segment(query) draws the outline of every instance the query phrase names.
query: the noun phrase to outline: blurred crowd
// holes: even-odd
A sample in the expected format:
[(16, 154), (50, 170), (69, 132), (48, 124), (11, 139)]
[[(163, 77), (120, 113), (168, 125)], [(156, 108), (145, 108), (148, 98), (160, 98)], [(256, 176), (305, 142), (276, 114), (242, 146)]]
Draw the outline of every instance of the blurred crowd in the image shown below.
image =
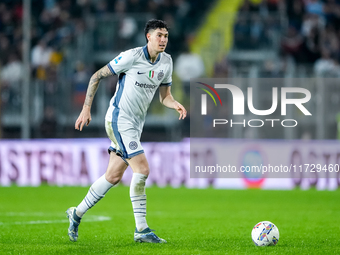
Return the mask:
[[(86, 28), (85, 18), (89, 15), (98, 16), (112, 15), (117, 16), (127, 14), (150, 13), (152, 17), (165, 20), (171, 28), (171, 34), (169, 47), (168, 51), (176, 54), (180, 53), (185, 43), (183, 39), (183, 35), (191, 33), (199, 21), (200, 15), (204, 12), (204, 8), (210, 4), (203, 0), (90, 0), (79, 0), (75, 1), (67, 0), (32, 0), (32, 26), (31, 45), (32, 49), (31, 56), (32, 65), (34, 73), (34, 77), (43, 80), (47, 79), (46, 69), (52, 66), (58, 66), (62, 59), (62, 52), (65, 46), (69, 45), (77, 36), (83, 33)], [(22, 64), (21, 60), (22, 52), (22, 25), (23, 11), (22, 0), (2, 0), (0, 3), (0, 56), (1, 78), (3, 83), (16, 81), (22, 78)], [(128, 23), (121, 26), (126, 26), (126, 30), (132, 30)], [(125, 33), (119, 34), (124, 40)]]
[[(234, 48), (244, 50), (259, 50), (275, 48), (275, 38), (281, 38), (277, 47), (281, 58), (281, 63), (274, 63), (270, 61), (266, 61), (264, 68), (269, 70), (276, 69), (282, 69), (287, 58), (291, 58), (296, 64), (300, 65), (311, 66), (315, 75), (327, 75), (340, 76), (340, 0), (273, 0), (255, 1), (245, 0), (239, 11), (238, 18), (234, 28)], [(274, 34), (280, 30), (280, 34)]]
[[(204, 19), (206, 13), (215, 1), (197, 0), (32, 0), (31, 54), (32, 79), (42, 83), (44, 94), (44, 116), (40, 134), (47, 134), (43, 130), (55, 130), (56, 103), (54, 99), (58, 89), (60, 77), (58, 73), (67, 56), (66, 51), (75, 47), (77, 39), (81, 38), (92, 27), (96, 27), (88, 20), (99, 17), (105, 22), (104, 17), (118, 17), (119, 22), (114, 35), (104, 42), (105, 37), (113, 30), (108, 30), (97, 37), (93, 44), (93, 53), (106, 47), (114, 53), (145, 42), (143, 36), (136, 41), (135, 30), (142, 34), (142, 28), (136, 25), (139, 16), (147, 14), (151, 17), (165, 20), (171, 29), (167, 51), (173, 56), (175, 78), (179, 79), (188, 91), (189, 78), (205, 76), (205, 68), (201, 57), (190, 52), (188, 46), (192, 41), (194, 33)], [(280, 61), (265, 61), (263, 68), (280, 77), (285, 66), (285, 59), (291, 59), (298, 64), (313, 66), (315, 75), (331, 74), (340, 77), (340, 0), (243, 0), (234, 28), (234, 50), (257, 50), (268, 51), (275, 48), (281, 57)], [(0, 92), (2, 109), (20, 112), (21, 106), (21, 87), (23, 76), (22, 54), (23, 34), (22, 28), (23, 6), (22, 0), (1, 0), (0, 5)], [(72, 73), (67, 78), (72, 87), (74, 105), (80, 107), (83, 102), (88, 81), (93, 71), (99, 67), (80, 59), (72, 59)], [(225, 77), (229, 75), (230, 64), (225, 57), (222, 62), (216, 63), (214, 77)], [(283, 17), (287, 24), (283, 27)]]
[(283, 70), (285, 67), (283, 60), (273, 61), (269, 55), (269, 53), (273, 53), (278, 56), (280, 49), (280, 39), (284, 30), (283, 27), (283, 21), (286, 15), (284, 14), (285, 4), (285, 0), (244, 0), (241, 4), (235, 21), (233, 33), (234, 40), (233, 41), (232, 51), (236, 52), (235, 56), (241, 51), (249, 56), (253, 54), (248, 52), (256, 53), (259, 58), (246, 58), (230, 60), (230, 56), (228, 55), (220, 62), (215, 64), (214, 73), (214, 77), (224, 77), (235, 74), (230, 73), (232, 69), (238, 69), (242, 74), (243, 70), (249, 73), (249, 64), (253, 64), (254, 60), (261, 69), (261, 77), (277, 77), (282, 76)]
[[(76, 12), (72, 7), (77, 6), (73, 1), (44, 1), (32, 0), (31, 17), (31, 64), (32, 78), (46, 82), (45, 87), (46, 93), (52, 94), (56, 91), (57, 70), (62, 60), (62, 50), (64, 46), (69, 44), (82, 30), (82, 23), (81, 14)], [(0, 4), (0, 64), (1, 94), (2, 104), (15, 109), (20, 108), (20, 95), (19, 91), (21, 82), (23, 78), (22, 49), (23, 39), (23, 30), (22, 26), (23, 18), (23, 1), (14, 0), (8, 1), (4, 0)]]
[[(31, 51), (30, 56), (33, 81), (39, 81), (44, 91), (44, 108), (47, 108), (41, 128), (45, 130), (46, 123), (53, 123), (56, 113), (54, 96), (57, 92), (59, 79), (58, 72), (66, 56), (65, 51), (71, 47), (88, 30), (91, 25), (88, 18), (118, 17), (121, 22), (118, 27), (114, 39), (114, 49), (104, 49), (113, 52), (125, 50), (136, 43), (132, 42), (136, 23), (133, 17), (147, 15), (152, 18), (163, 19), (168, 23), (171, 33), (167, 50), (175, 58), (187, 49), (187, 39), (199, 24), (212, 1), (198, 0), (31, 0)], [(16, 113), (21, 111), (21, 86), (23, 78), (22, 47), (23, 41), (23, 0), (1, 0), (0, 5), (0, 100), (3, 111)], [(74, 58), (72, 68), (74, 74), (67, 78), (72, 85), (73, 100), (76, 105), (82, 105), (88, 81), (94, 69), (99, 67)], [(94, 52), (100, 50), (101, 45), (94, 43)], [(139, 26), (138, 30), (143, 30)]]
[(286, 9), (289, 20), (289, 26), (287, 32), (282, 41), (282, 53), (291, 55), (297, 63), (308, 63), (314, 65), (314, 70), (317, 75), (321, 75), (330, 74), (340, 76), (340, 1), (336, 0), (287, 0)]
[[(179, 40), (184, 35), (191, 32), (195, 28), (204, 9), (204, 8), (210, 4), (203, 0), (94, 0), (31, 0), (32, 4), (32, 32), (31, 39), (32, 53), (31, 55), (32, 65), (36, 72), (35, 76), (40, 79), (45, 79), (46, 74), (39, 67), (44, 69), (50, 65), (58, 65), (62, 60), (62, 54), (60, 54), (64, 47), (70, 44), (74, 38), (81, 34), (87, 29), (85, 19), (87, 15), (98, 16), (103, 16), (107, 15), (120, 16), (126, 14), (150, 13), (152, 17), (165, 20), (171, 28), (171, 34), (170, 41), (175, 42), (168, 45), (172, 48), (171, 52), (178, 53), (184, 44), (185, 40)], [(1, 70), (5, 73), (1, 76), (5, 82), (12, 77), (11, 72), (15, 73), (20, 68), (22, 52), (22, 25), (23, 11), (22, 0), (2, 0), (0, 3), (0, 61)], [(131, 30), (130, 24), (124, 24), (126, 30)], [(124, 38), (125, 34), (123, 32), (119, 36)], [(15, 77), (20, 79), (20, 73)]]
[(255, 50), (263, 48), (270, 46), (270, 32), (274, 29), (279, 29), (278, 19), (274, 19), (273, 20), (273, 16), (278, 17), (278, 12), (281, 7), (282, 1), (276, 0), (265, 0), (260, 2), (256, 1), (245, 0), (241, 6), (238, 13), (238, 17), (234, 27), (234, 45), (237, 49), (248, 50)]

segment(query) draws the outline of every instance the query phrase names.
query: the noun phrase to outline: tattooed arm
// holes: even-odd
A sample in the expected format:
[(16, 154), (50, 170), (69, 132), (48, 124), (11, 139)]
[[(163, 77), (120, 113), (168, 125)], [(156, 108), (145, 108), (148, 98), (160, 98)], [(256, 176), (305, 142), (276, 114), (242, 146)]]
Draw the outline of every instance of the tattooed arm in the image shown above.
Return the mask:
[(92, 76), (89, 82), (89, 83), (83, 108), (75, 124), (75, 129), (82, 131), (82, 129), (84, 125), (88, 126), (91, 120), (91, 114), (90, 112), (94, 96), (98, 88), (100, 80), (106, 77), (113, 75), (111, 71), (109, 70), (108, 66), (104, 66), (104, 67), (100, 69), (95, 73)]

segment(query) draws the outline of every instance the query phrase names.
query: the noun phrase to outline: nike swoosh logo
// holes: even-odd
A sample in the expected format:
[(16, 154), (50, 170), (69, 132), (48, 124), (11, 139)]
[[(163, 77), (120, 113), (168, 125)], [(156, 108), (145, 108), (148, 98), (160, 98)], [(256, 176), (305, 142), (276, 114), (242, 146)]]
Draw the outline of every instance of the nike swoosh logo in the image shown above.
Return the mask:
[(140, 204), (141, 206), (146, 205), (146, 203), (142, 204)]
[(139, 72), (138, 70), (137, 74), (145, 74), (147, 72)]

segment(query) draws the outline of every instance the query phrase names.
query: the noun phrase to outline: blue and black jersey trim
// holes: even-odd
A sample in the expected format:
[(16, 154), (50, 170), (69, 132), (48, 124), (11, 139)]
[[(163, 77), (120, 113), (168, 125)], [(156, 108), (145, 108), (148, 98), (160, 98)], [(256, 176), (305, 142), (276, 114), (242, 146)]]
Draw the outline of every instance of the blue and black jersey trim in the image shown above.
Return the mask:
[(117, 155), (121, 157), (127, 165), (129, 165), (126, 159), (128, 159), (138, 155), (144, 153), (144, 150), (142, 150), (135, 152), (131, 154), (128, 154), (127, 157), (124, 157), (122, 152), (121, 151), (117, 151), (116, 149), (111, 146), (108, 149), (108, 151), (109, 155), (112, 151), (113, 152)]
[(128, 158), (131, 158), (140, 154), (144, 153), (144, 150), (141, 150), (130, 154), (128, 154)]
[(108, 150), (109, 155), (112, 151), (113, 152), (118, 156), (122, 158), (122, 160), (127, 164), (125, 165), (129, 165), (129, 164), (125, 158), (123, 157), (121, 152), (116, 150), (116, 149), (111, 146), (110, 146)]
[(168, 82), (170, 83), (161, 83), (160, 86), (171, 86), (172, 84), (172, 82)]
[(112, 73), (114, 75), (116, 75), (115, 71), (113, 69), (109, 63), (107, 65), (109, 69)]
[[(128, 158), (127, 152), (122, 140), (121, 136), (118, 130), (118, 118), (120, 109), (119, 107), (119, 103), (124, 89), (126, 73), (121, 73), (119, 76), (119, 87), (117, 93), (117, 94), (113, 103), (114, 108), (112, 116), (112, 127), (115, 137), (117, 140), (119, 146), (122, 151), (120, 151), (122, 155), (120, 156), (124, 159)], [(118, 154), (117, 151), (116, 154)]]
[(150, 64), (155, 65), (159, 62), (161, 55), (161, 53), (159, 54), (157, 60), (153, 63), (152, 64), (151, 59), (150, 57), (147, 49), (147, 45), (146, 44), (143, 48), (143, 51), (145, 56), (147, 60)]

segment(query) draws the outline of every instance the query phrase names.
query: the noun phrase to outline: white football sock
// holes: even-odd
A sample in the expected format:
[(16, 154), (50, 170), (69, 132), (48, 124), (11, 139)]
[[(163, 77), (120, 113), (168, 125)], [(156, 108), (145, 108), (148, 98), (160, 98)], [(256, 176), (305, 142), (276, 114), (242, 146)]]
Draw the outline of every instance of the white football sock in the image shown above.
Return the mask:
[(93, 183), (83, 201), (78, 205), (76, 209), (76, 213), (80, 218), (86, 213), (88, 209), (92, 208), (97, 202), (103, 198), (110, 188), (114, 186), (114, 185), (107, 181), (105, 177), (105, 173), (103, 176), (101, 176), (98, 180)]
[(130, 196), (134, 213), (135, 220), (136, 224), (137, 231), (141, 231), (149, 227), (148, 226), (146, 220), (146, 201), (145, 188), (145, 184), (147, 177), (148, 176), (143, 174), (137, 173), (133, 173), (133, 174), (130, 186)]

